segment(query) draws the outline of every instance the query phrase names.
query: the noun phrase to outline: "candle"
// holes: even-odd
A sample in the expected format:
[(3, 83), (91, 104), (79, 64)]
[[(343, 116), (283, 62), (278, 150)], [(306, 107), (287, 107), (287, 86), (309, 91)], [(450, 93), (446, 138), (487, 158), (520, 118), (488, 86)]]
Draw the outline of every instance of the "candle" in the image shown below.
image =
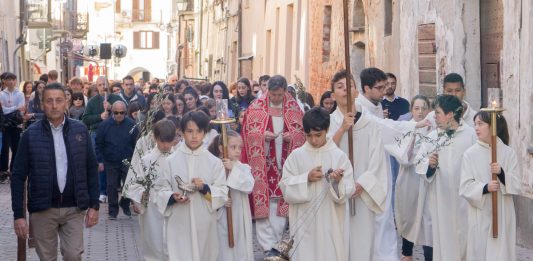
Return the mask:
[(215, 101), (217, 102), (216, 103), (217, 119), (220, 120), (228, 119), (229, 118), (228, 105), (228, 100), (226, 99), (219, 99)]
[(498, 102), (495, 100), (493, 100), (492, 103), (492, 108), (497, 108), (498, 106)]

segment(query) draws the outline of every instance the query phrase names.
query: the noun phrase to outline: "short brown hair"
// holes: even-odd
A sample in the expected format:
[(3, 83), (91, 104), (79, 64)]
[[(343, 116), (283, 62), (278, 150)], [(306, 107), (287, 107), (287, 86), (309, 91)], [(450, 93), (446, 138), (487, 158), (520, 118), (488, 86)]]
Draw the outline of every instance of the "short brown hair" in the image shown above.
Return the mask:
[(48, 72), (48, 76), (49, 80), (57, 80), (58, 78), (58, 72), (55, 70), (51, 70)]
[(162, 119), (154, 124), (153, 129), (154, 138), (163, 142), (173, 142), (175, 138), (176, 132), (176, 127), (174, 123), (170, 120), (166, 119)]

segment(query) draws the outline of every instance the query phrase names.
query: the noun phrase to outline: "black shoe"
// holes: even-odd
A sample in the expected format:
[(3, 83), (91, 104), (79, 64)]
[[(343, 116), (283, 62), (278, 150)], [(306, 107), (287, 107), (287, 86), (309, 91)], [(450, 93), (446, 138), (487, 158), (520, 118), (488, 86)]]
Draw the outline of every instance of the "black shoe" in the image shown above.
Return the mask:
[(281, 253), (276, 249), (272, 248), (272, 249), (265, 252), (265, 256), (268, 257), (276, 257), (281, 256)]
[(119, 202), (119, 204), (123, 211), (124, 215), (129, 216), (131, 216), (131, 213), (129, 205), (130, 205), (129, 202), (130, 204), (129, 200), (125, 200), (124, 198), (121, 198)]
[(117, 215), (109, 215), (108, 218), (110, 220), (116, 220), (117, 219)]

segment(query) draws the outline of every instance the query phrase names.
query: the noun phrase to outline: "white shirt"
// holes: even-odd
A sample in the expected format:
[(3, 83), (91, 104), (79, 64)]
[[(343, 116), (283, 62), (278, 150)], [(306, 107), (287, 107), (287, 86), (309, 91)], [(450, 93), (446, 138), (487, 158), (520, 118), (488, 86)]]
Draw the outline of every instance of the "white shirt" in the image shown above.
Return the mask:
[(66, 184), (68, 164), (68, 160), (67, 155), (66, 148), (63, 136), (63, 128), (65, 121), (65, 117), (62, 123), (58, 127), (54, 127), (51, 122), (50, 125), (52, 132), (53, 137), (56, 166), (57, 181), (60, 192), (62, 193), (64, 189)]
[(24, 94), (18, 90), (16, 89), (11, 92), (6, 88), (6, 89), (0, 92), (0, 102), (2, 106), (2, 109), (4, 114), (8, 114), (12, 112), (25, 105), (25, 101)]

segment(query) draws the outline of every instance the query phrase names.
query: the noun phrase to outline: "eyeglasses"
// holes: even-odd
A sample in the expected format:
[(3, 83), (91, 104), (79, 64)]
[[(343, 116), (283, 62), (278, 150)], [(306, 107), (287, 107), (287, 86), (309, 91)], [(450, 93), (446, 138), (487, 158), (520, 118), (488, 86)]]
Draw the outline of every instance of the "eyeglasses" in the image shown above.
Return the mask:
[(118, 115), (123, 115), (127, 113), (124, 111), (114, 111), (113, 114)]

